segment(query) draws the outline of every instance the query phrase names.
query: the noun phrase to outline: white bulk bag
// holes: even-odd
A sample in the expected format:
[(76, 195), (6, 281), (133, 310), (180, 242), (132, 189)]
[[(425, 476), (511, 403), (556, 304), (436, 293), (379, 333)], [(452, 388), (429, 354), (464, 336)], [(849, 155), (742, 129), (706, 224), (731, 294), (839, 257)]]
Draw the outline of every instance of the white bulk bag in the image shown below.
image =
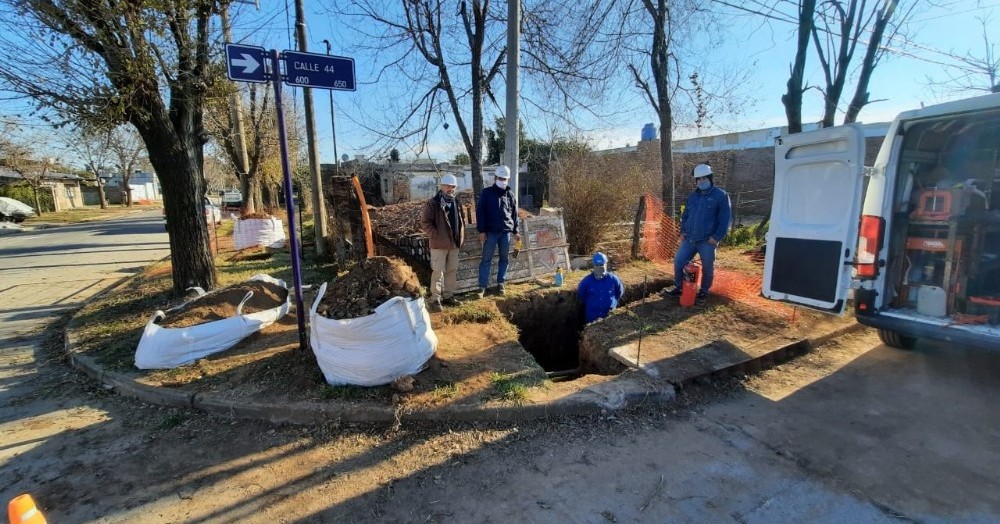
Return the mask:
[(234, 215), (230, 215), (234, 221), (234, 248), (239, 250), (257, 246), (277, 249), (284, 247), (286, 237), (282, 221), (274, 217), (266, 219), (240, 219)]
[(316, 313), (327, 287), (325, 282), (318, 292), (310, 311), (310, 343), (326, 381), (332, 385), (350, 384), (364, 386), (384, 385), (401, 376), (419, 373), (436, 351), (437, 339), (430, 325), (430, 318), (424, 306), (424, 298), (410, 299), (394, 297), (377, 307), (373, 314), (353, 319), (331, 319)]
[[(225, 319), (179, 328), (164, 328), (155, 323), (168, 314), (158, 309), (147, 324), (144, 330), (135, 354), (135, 366), (140, 369), (168, 369), (191, 363), (198, 359), (230, 348), (246, 337), (270, 325), (288, 313), (291, 305), (291, 292), (289, 292), (284, 303), (277, 307), (249, 314), (242, 314), (242, 307), (251, 297), (253, 293), (249, 291), (239, 305), (235, 315)], [(287, 288), (286, 282), (266, 275), (257, 274), (248, 281), (261, 281)], [(184, 304), (195, 302), (204, 295), (204, 291), (195, 287), (200, 296)]]

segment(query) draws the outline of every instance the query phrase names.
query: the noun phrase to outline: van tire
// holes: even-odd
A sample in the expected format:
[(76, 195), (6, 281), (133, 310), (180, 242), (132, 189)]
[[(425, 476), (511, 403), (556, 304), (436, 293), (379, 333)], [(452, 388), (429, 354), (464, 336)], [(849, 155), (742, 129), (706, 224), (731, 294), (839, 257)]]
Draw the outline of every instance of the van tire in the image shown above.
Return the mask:
[(905, 349), (912, 349), (916, 342), (916, 337), (907, 336), (897, 332), (883, 329), (878, 329), (878, 333), (879, 337), (883, 343), (894, 348)]

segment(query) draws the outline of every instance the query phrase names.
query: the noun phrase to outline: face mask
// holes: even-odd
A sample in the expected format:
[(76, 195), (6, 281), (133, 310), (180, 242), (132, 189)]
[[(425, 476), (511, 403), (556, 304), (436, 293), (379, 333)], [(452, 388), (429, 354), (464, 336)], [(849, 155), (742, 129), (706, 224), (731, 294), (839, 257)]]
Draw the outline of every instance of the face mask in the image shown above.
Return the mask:
[(703, 181), (699, 181), (697, 184), (697, 188), (702, 191), (706, 191), (707, 190), (711, 187), (711, 182), (705, 180)]
[(506, 189), (508, 184), (507, 180), (503, 179), (497, 179), (495, 183), (496, 186), (501, 189)]
[(591, 270), (594, 277), (598, 279), (602, 279), (606, 275), (607, 271), (607, 266), (596, 266)]

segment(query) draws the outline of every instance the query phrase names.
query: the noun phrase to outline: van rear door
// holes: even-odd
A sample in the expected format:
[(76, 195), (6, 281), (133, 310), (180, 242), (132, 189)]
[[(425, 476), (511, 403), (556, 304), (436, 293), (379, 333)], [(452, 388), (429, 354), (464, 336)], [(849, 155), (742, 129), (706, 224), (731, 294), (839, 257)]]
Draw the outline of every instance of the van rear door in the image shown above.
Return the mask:
[(772, 207), (766, 250), (763, 295), (767, 298), (784, 301), (838, 314), (843, 311), (855, 255), (864, 172), (863, 160), (865, 155), (864, 131), (858, 123), (779, 137), (775, 147), (775, 174)]

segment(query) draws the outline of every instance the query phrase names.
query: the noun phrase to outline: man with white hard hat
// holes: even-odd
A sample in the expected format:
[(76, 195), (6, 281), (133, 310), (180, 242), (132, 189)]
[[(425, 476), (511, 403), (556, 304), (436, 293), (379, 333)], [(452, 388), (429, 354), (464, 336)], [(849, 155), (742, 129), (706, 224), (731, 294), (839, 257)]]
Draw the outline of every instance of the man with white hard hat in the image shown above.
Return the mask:
[(729, 196), (725, 191), (714, 185), (712, 167), (707, 164), (699, 164), (691, 171), (697, 188), (688, 197), (680, 222), (679, 246), (674, 261), (675, 287), (668, 293), (678, 297), (681, 293), (680, 280), (684, 267), (697, 254), (701, 260), (702, 270), (701, 284), (696, 299), (703, 302), (707, 297), (714, 279), (714, 265), (716, 249), (728, 231), (731, 219), (731, 205)]
[(515, 241), (521, 240), (517, 230), (518, 221), (515, 197), (512, 190), (508, 185), (510, 177), (510, 169), (502, 165), (496, 168), (494, 184), (484, 189), (480, 196), (476, 210), (476, 223), (480, 243), (483, 247), (478, 276), (479, 297), (483, 297), (488, 287), (494, 252), (500, 249), (496, 282), (498, 294), (504, 295), (506, 274), (511, 235)]
[(457, 196), (457, 178), (451, 174), (444, 174), (439, 181), (440, 188), (436, 195), (427, 201), (424, 206), (420, 223), (422, 231), (428, 236), (431, 254), (430, 309), (435, 312), (440, 311), (443, 305), (459, 305), (454, 295), (457, 284), (457, 273), (459, 252), (463, 242), (465, 222), (459, 208), (459, 202)]

